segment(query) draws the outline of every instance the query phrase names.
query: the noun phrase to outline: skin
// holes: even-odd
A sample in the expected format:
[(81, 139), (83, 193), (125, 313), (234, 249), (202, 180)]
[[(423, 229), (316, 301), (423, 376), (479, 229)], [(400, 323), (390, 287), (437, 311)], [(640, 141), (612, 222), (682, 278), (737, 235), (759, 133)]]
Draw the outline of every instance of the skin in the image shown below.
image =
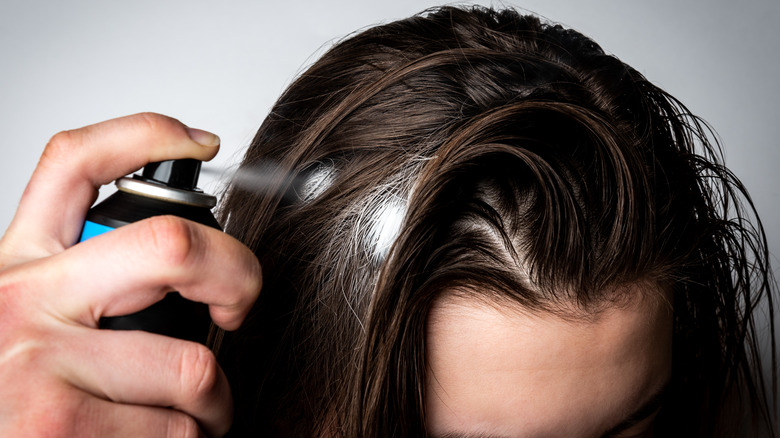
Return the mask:
[(89, 207), (96, 199), (98, 188), (151, 162), (179, 158), (211, 159), (217, 152), (220, 138), (207, 132), (191, 129), (175, 119), (147, 112), (56, 134), (47, 146), (23, 196), (13, 222), (0, 241), (0, 436), (175, 437), (218, 436), (227, 432), (232, 420), (232, 401), (229, 386), (212, 353), (203, 345), (143, 332), (98, 330), (99, 317), (127, 314), (146, 308), (174, 289), (191, 300), (208, 303), (213, 322), (228, 330), (238, 327), (258, 295), (262, 282), (259, 263), (249, 249), (228, 235), (205, 226), (174, 217), (157, 217), (135, 223), (75, 245)]
[[(219, 139), (211, 133), (192, 129), (169, 117), (147, 113), (112, 120), (55, 135), (47, 146), (23, 196), (13, 222), (0, 241), (0, 436), (188, 437), (224, 435), (233, 419), (230, 388), (212, 353), (201, 345), (142, 332), (119, 332), (96, 329), (99, 317), (126, 314), (145, 308), (172, 290), (209, 305), (213, 321), (225, 329), (237, 329), (256, 298), (262, 283), (259, 264), (250, 250), (225, 233), (178, 218), (158, 217), (132, 224), (76, 245), (86, 212), (96, 198), (98, 188), (151, 162), (179, 158), (211, 159), (218, 150)], [(622, 421), (669, 379), (671, 320), (668, 311), (654, 299), (605, 311), (592, 321), (525, 314), (518, 310), (474, 301), (442, 299), (433, 307), (427, 332), (430, 373), (426, 407), (433, 436), (561, 436), (582, 437), (599, 436)], [(651, 416), (619, 434), (648, 431)]]
[(550, 314), (533, 314), (513, 306), (447, 294), (434, 305), (429, 316), (426, 343), (429, 371), (425, 403), (428, 428), (433, 437), (629, 437), (650, 435), (660, 395), (671, 376), (672, 315), (668, 304), (657, 295), (647, 294), (647, 286), (633, 286), (632, 294), (646, 297), (618, 307), (609, 307), (590, 319), (570, 312), (565, 318)]

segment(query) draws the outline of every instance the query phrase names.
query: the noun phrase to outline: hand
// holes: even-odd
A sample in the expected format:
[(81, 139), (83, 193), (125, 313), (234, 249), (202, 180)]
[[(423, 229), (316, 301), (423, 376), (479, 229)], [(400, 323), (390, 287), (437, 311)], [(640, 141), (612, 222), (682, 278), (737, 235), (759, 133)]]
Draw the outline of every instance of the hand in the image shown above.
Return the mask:
[(237, 328), (255, 300), (261, 286), (260, 266), (251, 251), (233, 238), (217, 230), (175, 217), (157, 217), (134, 223), (76, 245), (87, 210), (96, 198), (98, 188), (151, 162), (182, 158), (211, 159), (217, 152), (219, 140), (215, 135), (188, 128), (174, 119), (155, 114), (138, 114), (55, 135), (47, 146), (26, 189), (11, 225), (0, 241), (0, 436), (48, 436), (143, 437), (223, 435), (232, 422), (232, 400), (228, 383), (211, 352), (203, 345), (139, 331), (98, 330), (99, 317), (128, 314), (146, 308), (174, 289), (190, 300), (208, 303), (213, 322), (228, 330)]

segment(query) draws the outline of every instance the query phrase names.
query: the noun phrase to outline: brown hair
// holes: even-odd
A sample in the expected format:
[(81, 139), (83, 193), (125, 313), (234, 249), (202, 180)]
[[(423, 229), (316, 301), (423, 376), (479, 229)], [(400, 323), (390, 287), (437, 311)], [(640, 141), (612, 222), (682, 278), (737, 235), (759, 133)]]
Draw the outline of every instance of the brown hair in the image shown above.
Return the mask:
[(656, 423), (659, 436), (713, 436), (747, 415), (756, 424), (775, 425), (766, 389), (760, 370), (753, 311), (760, 299), (772, 300), (765, 236), (743, 186), (721, 163), (718, 147), (705, 125), (676, 100), (580, 33), (508, 10), (445, 7), (358, 33), (333, 47), (286, 90), (260, 128), (241, 166), (273, 172), (262, 192), (231, 186), (221, 207), (226, 230), (254, 249), (264, 268), (264, 291), (243, 327), (226, 338), (221, 359), (233, 386), (237, 409), (233, 435), (315, 436), (319, 434), (355, 437), (424, 436), (425, 323), (430, 303), (446, 289), (483, 290), (539, 311), (554, 311), (567, 303), (589, 312), (615, 299), (621, 284), (647, 280), (672, 290), (675, 319), (674, 372), (671, 394)]

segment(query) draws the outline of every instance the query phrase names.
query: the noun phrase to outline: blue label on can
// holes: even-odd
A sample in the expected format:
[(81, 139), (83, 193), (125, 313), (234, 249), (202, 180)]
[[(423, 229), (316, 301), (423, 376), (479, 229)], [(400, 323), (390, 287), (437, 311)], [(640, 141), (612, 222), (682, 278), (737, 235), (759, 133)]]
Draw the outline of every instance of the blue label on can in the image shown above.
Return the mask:
[(90, 221), (86, 221), (83, 228), (81, 236), (79, 242), (84, 241), (92, 237), (105, 233), (114, 229), (114, 228), (104, 225), (95, 223)]

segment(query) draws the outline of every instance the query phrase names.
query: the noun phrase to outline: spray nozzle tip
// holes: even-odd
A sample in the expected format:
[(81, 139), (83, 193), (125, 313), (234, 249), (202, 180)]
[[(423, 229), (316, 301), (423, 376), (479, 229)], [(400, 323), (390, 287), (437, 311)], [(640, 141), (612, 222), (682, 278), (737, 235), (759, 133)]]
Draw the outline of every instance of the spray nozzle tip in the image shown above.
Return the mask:
[(148, 163), (145, 167), (141, 175), (143, 179), (163, 184), (170, 187), (186, 190), (194, 190), (197, 186), (201, 165), (201, 161), (193, 159), (179, 159)]

